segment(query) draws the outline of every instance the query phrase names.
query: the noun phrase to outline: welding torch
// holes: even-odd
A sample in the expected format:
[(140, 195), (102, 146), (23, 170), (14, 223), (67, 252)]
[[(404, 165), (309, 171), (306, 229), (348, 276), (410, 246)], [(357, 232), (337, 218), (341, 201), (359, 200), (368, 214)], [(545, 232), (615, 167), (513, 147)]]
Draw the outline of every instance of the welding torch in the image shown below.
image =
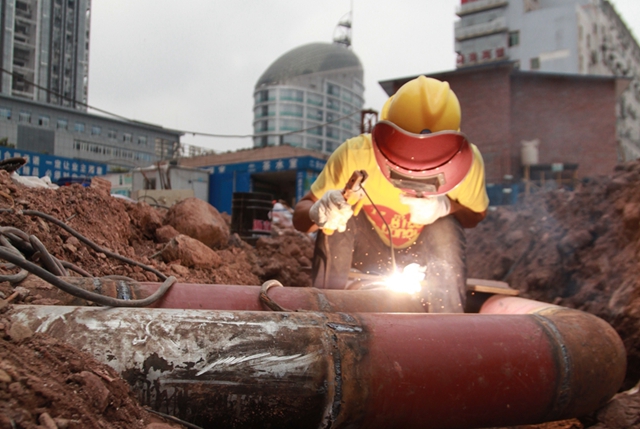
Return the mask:
[[(365, 170), (357, 170), (352, 173), (342, 192), (343, 197), (347, 203), (353, 206), (353, 215), (356, 216), (360, 211), (364, 203), (361, 193), (358, 192), (369, 175)], [(321, 229), (325, 235), (329, 235), (333, 234), (334, 230), (325, 228)], [(354, 197), (358, 200), (353, 201)]]

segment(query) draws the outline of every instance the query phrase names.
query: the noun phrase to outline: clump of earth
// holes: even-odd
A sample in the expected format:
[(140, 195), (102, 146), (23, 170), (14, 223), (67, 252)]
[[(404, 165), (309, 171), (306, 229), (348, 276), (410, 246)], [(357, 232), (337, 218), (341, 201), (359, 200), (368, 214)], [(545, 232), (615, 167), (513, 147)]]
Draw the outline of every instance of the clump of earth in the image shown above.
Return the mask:
[[(524, 297), (590, 312), (611, 324), (625, 343), (628, 361), (627, 376), (619, 394), (592, 415), (565, 421), (523, 426), (519, 429), (621, 429), (640, 428), (640, 396), (634, 387), (640, 379), (640, 281), (638, 277), (640, 240), (640, 162), (621, 163), (609, 176), (584, 178), (568, 187), (558, 187), (551, 183), (520, 195), (515, 205), (491, 207), (486, 219), (478, 227), (466, 231), (468, 277), (505, 281)], [(114, 198), (99, 187), (28, 188), (14, 182), (8, 172), (0, 170), (0, 227), (11, 227), (37, 237), (50, 254), (79, 268), (95, 277), (124, 276), (142, 282), (162, 282), (161, 278), (147, 267), (183, 283), (242, 285), (260, 285), (269, 280), (278, 280), (283, 286), (310, 287), (309, 269), (313, 252), (313, 238), (286, 225), (274, 225), (271, 234), (248, 243), (230, 231), (230, 217), (202, 201), (190, 198), (168, 208)], [(33, 287), (29, 276), (23, 282), (0, 281), (0, 428), (82, 428), (89, 427), (158, 429), (183, 426), (140, 405), (129, 387), (113, 369), (60, 341), (41, 334), (17, 332), (3, 313), (14, 304), (45, 305), (62, 304)], [(91, 242), (91, 247), (66, 230), (44, 218), (26, 213), (43, 213), (61, 221)], [(109, 256), (112, 252), (138, 262), (135, 266)], [(0, 275), (14, 275), (19, 271), (2, 265)], [(69, 276), (80, 275), (70, 269)]]

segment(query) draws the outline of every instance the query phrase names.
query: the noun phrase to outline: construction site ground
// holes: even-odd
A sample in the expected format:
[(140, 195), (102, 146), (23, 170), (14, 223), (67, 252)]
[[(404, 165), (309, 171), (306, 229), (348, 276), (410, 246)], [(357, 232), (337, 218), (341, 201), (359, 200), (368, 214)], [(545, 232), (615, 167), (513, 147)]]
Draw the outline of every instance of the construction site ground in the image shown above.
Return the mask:
[[(505, 281), (524, 297), (582, 310), (597, 315), (611, 324), (623, 339), (628, 355), (627, 377), (619, 393), (609, 403), (591, 415), (571, 420), (518, 427), (522, 429), (625, 429), (640, 428), (640, 395), (635, 387), (640, 377), (640, 162), (622, 164), (608, 176), (586, 178), (562, 189), (552, 182), (519, 197), (515, 205), (491, 207), (487, 217), (478, 227), (466, 231), (468, 277)], [(17, 228), (38, 238), (51, 255), (78, 266), (95, 277), (119, 275), (142, 281), (160, 282), (155, 274), (111, 257), (86, 245), (67, 231), (41, 217), (24, 214), (25, 210), (42, 212), (63, 222), (99, 247), (135, 260), (183, 283), (259, 285), (274, 278), (286, 286), (310, 286), (309, 270), (313, 249), (313, 239), (288, 227), (274, 227), (270, 236), (263, 236), (251, 245), (229, 232), (230, 217), (193, 198), (168, 208), (114, 198), (99, 187), (29, 188), (15, 183), (8, 172), (0, 170), (0, 226)], [(0, 428), (178, 428), (186, 426), (149, 411), (136, 401), (134, 393), (113, 369), (53, 338), (13, 329), (4, 312), (14, 304), (55, 305), (61, 302), (43, 296), (26, 281), (16, 285), (6, 281), (0, 285)], [(2, 266), (0, 274), (15, 274), (18, 270)], [(206, 215), (210, 223), (192, 222)]]

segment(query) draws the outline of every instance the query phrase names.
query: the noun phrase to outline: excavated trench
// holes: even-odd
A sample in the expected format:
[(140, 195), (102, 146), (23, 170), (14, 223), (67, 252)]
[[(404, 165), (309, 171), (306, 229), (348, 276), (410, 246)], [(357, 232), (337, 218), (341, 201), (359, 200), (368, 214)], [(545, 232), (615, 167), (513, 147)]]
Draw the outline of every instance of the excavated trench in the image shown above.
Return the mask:
[[(117, 391), (118, 379), (128, 380), (137, 403), (176, 413), (203, 423), (225, 418), (231, 427), (246, 427), (259, 417), (282, 427), (326, 426), (345, 427), (354, 421), (363, 427), (425, 426), (424, 402), (414, 398), (427, 397), (432, 427), (455, 427), (517, 425), (581, 416), (548, 428), (632, 428), (634, 416), (612, 415), (612, 406), (637, 399), (632, 390), (599, 407), (620, 388), (630, 389), (638, 380), (637, 251), (640, 208), (636, 190), (640, 168), (633, 163), (622, 166), (611, 177), (586, 180), (573, 190), (550, 190), (530, 197), (517, 206), (496, 208), (478, 228), (467, 231), (469, 276), (505, 281), (535, 303), (507, 297), (485, 302), (480, 313), (455, 316), (392, 312), (417, 307), (407, 299), (375, 298), (381, 291), (364, 291), (336, 296), (300, 287), (272, 288), (267, 295), (284, 309), (313, 311), (277, 312), (260, 300), (260, 284), (274, 279), (287, 286), (307, 286), (312, 240), (296, 231), (275, 229), (272, 236), (260, 238), (254, 248), (231, 236), (208, 247), (214, 251), (203, 261), (179, 222), (179, 207), (172, 210), (122, 202), (91, 188), (27, 189), (15, 185), (0, 171), (0, 209), (1, 224), (35, 236), (69, 275), (68, 281), (119, 299), (146, 299), (169, 277), (178, 279), (151, 308), (97, 308), (33, 278), (0, 282), (0, 291), (4, 300), (0, 323), (3, 340), (0, 380), (12, 393), (0, 400), (1, 424), (37, 422), (46, 415), (71, 427), (146, 427), (154, 421), (145, 409), (126, 401), (127, 391)], [(43, 212), (70, 226), (99, 247), (93, 248), (52, 222), (24, 214), (25, 209)], [(66, 403), (49, 390), (50, 406), (38, 401), (47, 384), (74, 397)], [(128, 294), (122, 279), (107, 276), (121, 276), (138, 281), (139, 289)], [(246, 344), (253, 338), (267, 351), (249, 354)], [(207, 406), (198, 407), (193, 395), (214, 394)], [(250, 391), (254, 377), (261, 381), (263, 396)], [(125, 256), (141, 266), (114, 259), (107, 252)], [(91, 276), (86, 279), (67, 265), (71, 263)], [(6, 276), (17, 276), (20, 270), (1, 268)], [(299, 363), (312, 369), (301, 376)], [(504, 306), (517, 314), (500, 314)], [(199, 208), (186, 204), (183, 209), (193, 212)], [(229, 219), (217, 214), (226, 228)], [(440, 382), (446, 390), (432, 390)], [(496, 337), (481, 336), (491, 330)], [(135, 353), (134, 346), (149, 352)], [(298, 397), (286, 397), (293, 390)]]

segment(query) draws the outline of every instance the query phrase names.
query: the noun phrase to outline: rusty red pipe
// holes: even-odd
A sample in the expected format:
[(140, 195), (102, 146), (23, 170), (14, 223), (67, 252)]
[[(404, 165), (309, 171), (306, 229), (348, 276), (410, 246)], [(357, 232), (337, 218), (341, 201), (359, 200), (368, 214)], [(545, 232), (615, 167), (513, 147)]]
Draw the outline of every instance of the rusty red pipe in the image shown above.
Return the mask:
[(574, 417), (590, 413), (605, 403), (621, 387), (626, 365), (624, 346), (615, 331), (603, 320), (583, 312), (515, 298), (495, 297), (486, 302), (481, 314), (419, 314), (220, 311), (39, 306), (16, 306), (8, 312), (11, 322), (57, 337), (90, 353), (117, 370), (131, 384), (142, 403), (204, 427), (353, 428), (465, 428), (522, 425)]
[[(288, 309), (328, 312), (413, 312), (424, 313), (424, 308), (419, 299), (406, 294), (401, 294), (387, 290), (343, 290), (319, 289), (307, 287), (273, 287), (268, 292), (268, 296), (281, 306)], [(162, 298), (148, 307), (153, 308), (171, 308), (213, 310), (258, 311), (270, 310), (259, 300), (261, 286), (203, 284), (175, 283)], [(95, 278), (65, 277), (65, 281), (83, 289), (115, 298), (126, 299), (140, 299), (148, 297), (158, 290), (160, 283), (148, 282), (142, 283), (110, 278)], [(57, 300), (64, 305), (87, 305), (86, 301), (70, 295), (42, 281), (39, 285), (33, 287), (41, 297)]]

